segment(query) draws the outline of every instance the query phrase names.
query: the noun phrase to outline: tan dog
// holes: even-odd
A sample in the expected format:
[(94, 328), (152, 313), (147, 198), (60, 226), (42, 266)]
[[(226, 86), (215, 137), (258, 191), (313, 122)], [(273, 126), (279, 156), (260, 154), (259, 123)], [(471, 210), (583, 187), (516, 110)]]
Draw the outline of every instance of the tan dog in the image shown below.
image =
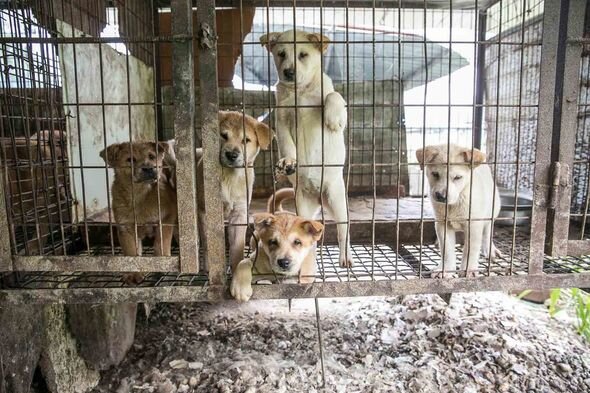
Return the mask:
[[(254, 251), (249, 258), (243, 259), (237, 266), (233, 273), (230, 289), (232, 296), (239, 301), (248, 301), (252, 295), (252, 271), (260, 278), (273, 280), (277, 276), (288, 277), (298, 277), (300, 283), (310, 283), (314, 281), (317, 269), (316, 256), (317, 243), (323, 234), (324, 227), (320, 222), (303, 218), (288, 212), (278, 212), (274, 214), (268, 213), (259, 213), (254, 216), (254, 224), (255, 232), (251, 239), (251, 247)], [(281, 206), (281, 199), (292, 196), (290, 192), (276, 194), (273, 201), (269, 200), (269, 205)]]
[[(127, 142), (112, 144), (99, 154), (110, 167), (114, 168), (114, 179), (111, 193), (113, 214), (118, 227), (118, 236), (124, 255), (131, 256), (142, 256), (142, 239), (146, 237), (155, 237), (154, 254), (160, 256), (170, 256), (172, 235), (178, 220), (176, 191), (171, 187), (162, 169), (163, 164), (170, 145), (165, 142)], [(140, 281), (144, 276), (140, 274), (126, 275), (126, 281)], [(163, 225), (159, 227), (160, 217)]]
[(416, 151), (417, 159), (428, 178), (430, 198), (436, 219), (435, 225), (439, 246), (444, 259), (434, 271), (440, 272), (444, 269), (445, 273), (455, 271), (456, 267), (455, 245), (456, 241), (455, 231), (465, 231), (465, 242), (461, 270), (470, 275), (476, 275), (480, 251), (492, 260), (502, 255), (492, 241), (492, 219), (497, 218), (501, 207), (499, 192), (495, 186), (490, 168), (485, 162), (485, 154), (479, 150), (452, 145), (427, 146)]
[[(345, 99), (334, 89), (332, 81), (322, 70), (322, 55), (328, 48), (329, 38), (317, 33), (312, 33), (296, 30), (292, 30), (281, 33), (270, 33), (260, 37), (260, 42), (272, 53), (279, 78), (276, 88), (276, 131), (281, 158), (277, 164), (277, 170), (282, 174), (287, 175), (291, 184), (295, 187), (297, 211), (299, 215), (308, 218), (315, 218), (320, 210), (321, 201), (337, 223), (338, 241), (340, 251), (339, 262), (341, 267), (349, 267), (353, 264), (348, 229), (348, 221), (347, 198), (343, 175), (346, 152), (343, 132), (347, 122), (347, 111)], [(296, 105), (301, 107), (294, 110)]]
[[(248, 115), (233, 111), (219, 111), (220, 148), (219, 159), (222, 169), (221, 187), (224, 211), (224, 217), (228, 222), (228, 231), (230, 262), (233, 271), (238, 263), (243, 259), (247, 227), (248, 207), (251, 201), (254, 179), (254, 162), (261, 149), (268, 150), (273, 136), (270, 127)], [(199, 158), (202, 152), (198, 151), (198, 184), (203, 184), (202, 173), (202, 159)], [(198, 194), (200, 199), (198, 205), (200, 206), (199, 217), (204, 217), (203, 205), (202, 201), (204, 197), (202, 192)], [(199, 233), (204, 233), (204, 220), (199, 218)]]

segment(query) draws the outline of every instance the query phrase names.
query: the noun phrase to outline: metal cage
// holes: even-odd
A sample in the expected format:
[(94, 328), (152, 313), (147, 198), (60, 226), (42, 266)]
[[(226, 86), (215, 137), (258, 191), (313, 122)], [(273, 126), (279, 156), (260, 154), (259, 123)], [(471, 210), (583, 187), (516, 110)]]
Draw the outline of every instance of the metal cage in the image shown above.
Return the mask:
[[(240, 111), (276, 127), (273, 85), (277, 79), (272, 57), (259, 43), (260, 35), (295, 27), (329, 36), (331, 48), (322, 58), (322, 67), (347, 103), (345, 182), (353, 267), (339, 267), (335, 220), (327, 214), (320, 214), (327, 229), (317, 249), (318, 272), (313, 283), (254, 284), (254, 298), (334, 297), (590, 286), (590, 180), (589, 133), (587, 125), (590, 21), (585, 1), (458, 0), (312, 1), (163, 0), (142, 1), (10, 0), (0, 2), (1, 129), (0, 236), (0, 302), (65, 302), (80, 303), (219, 300), (230, 298), (226, 230), (233, 225), (246, 226), (248, 239), (252, 234), (252, 213), (266, 210), (265, 198), (283, 186), (273, 174), (280, 155), (275, 142), (255, 160), (255, 182), (246, 222), (225, 222), (221, 185), (219, 109)], [(452, 142), (484, 150), (502, 199), (502, 212), (493, 222), (496, 242), (504, 255), (496, 260), (480, 257), (477, 277), (465, 277), (458, 269), (445, 278), (435, 278), (432, 272), (442, 257), (436, 241), (435, 218), (426, 195), (426, 182), (413, 155), (427, 144)], [(160, 141), (175, 138), (178, 234), (171, 256), (160, 256), (147, 244), (141, 256), (122, 255), (111, 205), (112, 172), (99, 157), (99, 152), (114, 142), (147, 140)], [(125, 283), (123, 272), (142, 272), (146, 277), (137, 286)], [(203, 147), (202, 169), (197, 170), (197, 147)], [(199, 214), (205, 225), (196, 225)]]

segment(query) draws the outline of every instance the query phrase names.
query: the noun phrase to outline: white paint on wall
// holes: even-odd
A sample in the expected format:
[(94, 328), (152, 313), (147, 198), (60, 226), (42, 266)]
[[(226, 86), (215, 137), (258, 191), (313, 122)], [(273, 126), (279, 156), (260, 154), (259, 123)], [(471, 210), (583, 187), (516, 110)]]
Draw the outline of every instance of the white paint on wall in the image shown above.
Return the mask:
[[(73, 194), (78, 202), (74, 213), (79, 221), (94, 214), (105, 210), (108, 206), (108, 190), (113, 178), (112, 170), (108, 169), (108, 179), (104, 161), (99, 156), (100, 151), (112, 143), (135, 140), (157, 140), (154, 106), (154, 70), (132, 56), (127, 56), (118, 52), (108, 45), (90, 44), (59, 44), (59, 57), (63, 86), (64, 112), (73, 116), (67, 118), (67, 130)], [(74, 29), (67, 23), (57, 20), (57, 29), (64, 37), (83, 36), (82, 32)], [(101, 102), (106, 103), (103, 109)]]

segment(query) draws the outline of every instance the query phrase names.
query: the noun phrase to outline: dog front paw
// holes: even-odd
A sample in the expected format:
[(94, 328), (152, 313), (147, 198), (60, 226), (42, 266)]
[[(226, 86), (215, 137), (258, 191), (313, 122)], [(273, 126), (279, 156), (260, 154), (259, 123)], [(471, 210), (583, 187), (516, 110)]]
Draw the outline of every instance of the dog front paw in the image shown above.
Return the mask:
[(275, 167), (275, 173), (277, 177), (284, 176), (288, 176), (294, 174), (296, 171), (296, 166), (297, 164), (295, 159), (289, 158), (281, 158), (277, 163)]
[(247, 259), (240, 262), (237, 266), (230, 285), (230, 293), (236, 300), (240, 302), (244, 302), (248, 301), (251, 297), (253, 292), (252, 287), (252, 272), (251, 274), (252, 263)]
[(333, 92), (326, 97), (324, 115), (324, 124), (327, 129), (332, 132), (342, 132), (346, 126), (347, 122), (347, 116), (346, 103), (339, 93)]
[(231, 295), (239, 302), (244, 302), (248, 301), (251, 297), (253, 292), (251, 282), (246, 283), (242, 283), (240, 279), (234, 276), (231, 283), (230, 290)]

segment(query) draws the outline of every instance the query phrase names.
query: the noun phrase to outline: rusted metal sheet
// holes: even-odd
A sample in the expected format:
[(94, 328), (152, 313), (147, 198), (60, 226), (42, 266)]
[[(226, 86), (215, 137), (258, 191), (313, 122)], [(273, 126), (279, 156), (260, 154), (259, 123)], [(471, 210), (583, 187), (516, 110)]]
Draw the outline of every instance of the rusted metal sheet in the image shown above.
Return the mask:
[(11, 255), (10, 238), (10, 234), (11, 226), (9, 225), (6, 206), (5, 187), (5, 170), (3, 166), (0, 166), (0, 271), (9, 271), (13, 270)]
[(554, 97), (556, 85), (555, 80), (558, 58), (558, 31), (561, 7), (561, 0), (547, 0), (544, 5), (542, 49), (542, 55), (540, 73), (538, 121), (537, 126), (537, 139), (535, 155), (535, 165), (532, 215), (531, 220), (531, 231), (529, 267), (529, 273), (536, 274), (542, 272), (545, 243), (545, 230), (547, 217), (548, 199), (551, 186), (551, 150), (554, 115)]
[(75, 271), (100, 272), (175, 272), (179, 271), (179, 257), (152, 257), (130, 256), (120, 256), (104, 255), (102, 256), (38, 256), (14, 257), (14, 270), (19, 271), (50, 271), (71, 272)]
[(552, 152), (552, 159), (557, 162), (555, 167), (560, 169), (554, 173), (555, 195), (551, 203), (555, 207), (549, 218), (547, 230), (548, 240), (548, 248), (546, 252), (553, 256), (567, 255), (570, 215), (571, 189), (569, 168), (573, 166), (577, 125), (580, 62), (582, 53), (582, 45), (568, 43), (568, 37), (582, 38), (584, 30), (584, 21), (586, 4), (585, 0), (561, 1), (561, 11), (558, 50), (559, 61), (556, 72), (557, 77), (555, 98), (556, 102), (552, 144), (556, 150)]
[(199, 6), (197, 10), (199, 74), (200, 88), (201, 133), (203, 149), (203, 165), (204, 191), (204, 207), (205, 215), (204, 220), (206, 224), (204, 240), (210, 282), (215, 285), (225, 284), (225, 272), (226, 266), (222, 199), (220, 177), (221, 179), (221, 168), (219, 164), (219, 143), (217, 65), (217, 48), (215, 6), (215, 0), (204, 0), (199, 2)]
[[(452, 8), (453, 10), (466, 9), (475, 9), (476, 5), (480, 9), (487, 8), (500, 0), (481, 0), (477, 1), (471, 0), (383, 0), (376, 1), (372, 0), (295, 0), (272, 0), (272, 7), (310, 7), (332, 7), (353, 8), (357, 7), (366, 8), (410, 8), (447, 9)], [(216, 3), (218, 7), (234, 7), (239, 5), (246, 6), (266, 7), (270, 4), (268, 0), (220, 0)]]
[(195, 148), (195, 103), (192, 34), (193, 30), (191, 17), (192, 0), (175, 0), (171, 2), (173, 23), (172, 28), (173, 35), (183, 35), (184, 39), (173, 42), (173, 76), (174, 98), (174, 126), (176, 142), (175, 152), (178, 160), (176, 168), (179, 221), (180, 268), (182, 272), (196, 273), (199, 269), (198, 238), (196, 220), (196, 188), (195, 181), (196, 177)]
[[(590, 273), (579, 274), (548, 274), (462, 278), (378, 281), (332, 282), (318, 282), (311, 284), (289, 284), (255, 285), (252, 299), (310, 298), (321, 297), (382, 296), (393, 296), (411, 294), (491, 291), (505, 291), (529, 289), (546, 289), (558, 287), (590, 287)], [(166, 302), (223, 301), (231, 298), (226, 286), (210, 286), (206, 284), (198, 286), (182, 286), (119, 288), (83, 288), (26, 290), (20, 289), (0, 289), (0, 304), (45, 303), (87, 303)]]

